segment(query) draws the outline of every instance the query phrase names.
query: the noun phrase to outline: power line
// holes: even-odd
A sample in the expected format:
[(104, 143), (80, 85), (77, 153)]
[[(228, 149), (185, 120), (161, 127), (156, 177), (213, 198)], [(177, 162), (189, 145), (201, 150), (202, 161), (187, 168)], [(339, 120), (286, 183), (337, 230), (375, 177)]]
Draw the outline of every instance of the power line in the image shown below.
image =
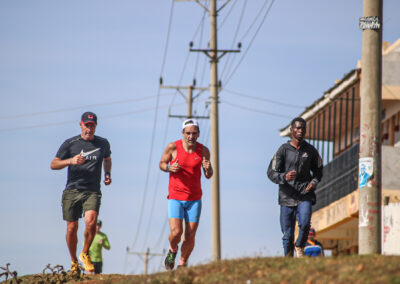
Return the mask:
[(166, 42), (165, 46), (164, 51), (163, 59), (161, 68), (160, 77), (162, 76), (165, 65), (167, 54), (169, 43), (170, 34), (172, 23), (174, 7), (174, 0), (172, 0), (170, 11), (170, 13), (168, 27)]
[[(128, 99), (116, 101), (100, 103), (92, 104), (85, 105), (59, 109), (46, 111), (30, 113), (12, 115), (4, 116), (0, 116), (0, 119), (11, 119), (27, 117), (43, 115), (55, 113), (65, 112), (70, 111), (87, 108), (95, 107), (112, 105), (117, 104), (121, 104), (130, 102), (134, 102), (148, 100), (157, 97), (157, 95), (145, 97), (140, 98)], [(164, 94), (161, 96), (167, 96), (172, 94)]]
[[(203, 15), (201, 21), (201, 29), (199, 43), (199, 48), (201, 47), (203, 35), (204, 27), (204, 23), (206, 12), (204, 9)], [(197, 55), (195, 67), (194, 76), (192, 77), (196, 78), (197, 76), (198, 65), (199, 63), (200, 54), (198, 53)]]
[(230, 90), (226, 89), (223, 89), (223, 91), (225, 91), (231, 94), (252, 99), (266, 102), (282, 106), (294, 108), (298, 109), (300, 108), (304, 108), (304, 106), (290, 104), (277, 101), (259, 97), (248, 95)]
[[(236, 41), (240, 28), (243, 18), (246, 9), (247, 1), (248, 0), (246, 0), (243, 2), (243, 6), (241, 10), (241, 14), (239, 19), (238, 24), (236, 28), (235, 34), (232, 41), (231, 48), (232, 50), (234, 46), (234, 45), (236, 42)], [(223, 77), (224, 74), (227, 69), (228, 65), (229, 66), (228, 70), (230, 69), (231, 65), (234, 60), (228, 60), (232, 58), (231, 54), (228, 54), (228, 58), (225, 63), (225, 64), (221, 73), (221, 77)], [(234, 58), (236, 58), (235, 56)]]
[[(147, 240), (149, 235), (150, 229), (152, 223), (154, 210), (155, 206), (157, 193), (161, 171), (160, 169), (157, 173), (156, 182), (154, 187), (154, 191), (152, 203), (151, 207), (149, 220), (148, 222), (144, 240)], [(163, 145), (167, 144), (166, 143), (167, 134), (169, 126), (169, 119), (167, 119), (164, 134), (163, 141)], [(144, 244), (143, 249), (145, 246)]]
[(231, 74), (230, 74), (228, 78), (224, 83), (225, 87), (226, 86), (244, 59), (251, 47), (263, 24), (273, 5), (275, 1), (276, 0), (272, 0), (270, 5), (267, 9), (260, 24), (257, 29), (250, 42), (248, 47), (243, 54), (238, 63), (235, 67)]
[(162, 247), (162, 240), (164, 237), (165, 231), (167, 227), (169, 219), (168, 220), (168, 216), (165, 216), (164, 222), (162, 228), (157, 242), (156, 243), (156, 248), (159, 249), (161, 244)]
[[(150, 215), (151, 216), (149, 220), (150, 220), (147, 227), (144, 240), (146, 240), (150, 230), (150, 225), (154, 210), (155, 199), (157, 191), (157, 184), (158, 186), (160, 172), (159, 171), (157, 175), (156, 186), (154, 190), (153, 201), (151, 206)], [(188, 64), (190, 53), (189, 51), (186, 56), (180, 76), (178, 85), (180, 85), (186, 70)], [(200, 43), (201, 41), (203, 31), (202, 27), (204, 23), (205, 13), (204, 13), (201, 20), (199, 25), (194, 34), (193, 38), (195, 38), (198, 32), (200, 27), (201, 27)], [(178, 105), (174, 103), (178, 91), (176, 91), (173, 97), (169, 107), (170, 108), (174, 105)], [(167, 124), (164, 135), (164, 141), (165, 139), (166, 141), (166, 136), (168, 128), (168, 122)], [(137, 236), (135, 239), (135, 243), (137, 242), (139, 231), (137, 231)], [(143, 212), (141, 212), (141, 215), (140, 220), (142, 220), (143, 216)], [(149, 167), (147, 174), (148, 177), (150, 169)], [(144, 197), (142, 204), (146, 203), (145, 202), (145, 199)], [(147, 185), (146, 187), (146, 192), (147, 190)]]
[[(185, 75), (185, 71), (187, 67), (188, 60), (190, 55), (190, 52), (188, 51), (185, 59), (182, 71), (180, 75), (180, 77), (177, 85), (180, 86), (183, 79), (184, 73)], [(177, 90), (174, 95), (171, 102), (170, 107), (170, 108), (174, 105), (176, 96), (178, 94), (178, 90)]]
[(204, 84), (203, 85), (205, 74), (205, 73), (207, 65), (207, 57), (204, 56), (203, 65), (203, 67), (200, 79), (200, 85), (203, 86)]
[[(78, 122), (75, 120), (69, 120), (71, 121), (66, 121), (50, 123), (42, 124), (27, 126), (8, 128), (4, 129), (0, 129), (0, 132), (4, 132), (20, 130), (30, 129), (48, 127), (74, 123)], [(145, 112), (154, 110), (157, 108), (153, 107), (150, 107), (152, 108), (148, 108), (134, 111), (120, 113), (112, 115), (102, 116), (101, 120), (106, 119), (110, 119), (118, 117), (131, 115)], [(169, 105), (158, 106), (159, 109), (163, 108), (167, 108), (171, 106)], [(187, 105), (184, 103), (180, 103), (176, 105)]]
[(206, 11), (204, 11), (203, 15), (199, 23), (199, 24), (196, 29), (194, 35), (193, 33), (192, 41), (194, 41), (196, 36), (197, 36), (197, 34), (199, 31), (200, 29), (200, 33), (203, 33), (203, 27)]
[(221, 102), (234, 107), (238, 108), (242, 110), (245, 110), (253, 112), (261, 113), (263, 114), (275, 116), (285, 118), (290, 118), (292, 117), (280, 114), (275, 113), (267, 112), (260, 110), (255, 109), (246, 107), (242, 105), (238, 105), (225, 100), (222, 100)]
[[(156, 110), (154, 116), (153, 128), (152, 132), (150, 148), (150, 152), (148, 161), (146, 178), (145, 183), (141, 205), (139, 220), (134, 240), (132, 247), (134, 249), (138, 238), (143, 217), (144, 207), (145, 202), (146, 198), (149, 179), (149, 176), (152, 158), (154, 144), (158, 113), (159, 96), (161, 89), (159, 86), (158, 90), (158, 94), (156, 102)], [(168, 28), (167, 37), (164, 51), (164, 55), (161, 68), (160, 77), (162, 77), (163, 72), (165, 65), (168, 47), (172, 22), (174, 6), (174, 0), (172, 0), (170, 11), (170, 14)]]
[(242, 37), (240, 41), (243, 42), (252, 29), (255, 24), (262, 13), (262, 12), (266, 6), (268, 2), (268, 0), (265, 0), (265, 1), (258, 13), (251, 24), (250, 25), (249, 27)]
[[(186, 70), (188, 63), (190, 52), (187, 52), (187, 55), (184, 62), (182, 72), (181, 72), (178, 85), (180, 85)], [(176, 91), (169, 106), (170, 109), (173, 105), (185, 105), (186, 103), (175, 104), (175, 99), (178, 92), (179, 91)], [(140, 215), (140, 220), (139, 224), (141, 225), (141, 224), (143, 217), (143, 207), (145, 203), (146, 198), (145, 194), (142, 203), (142, 209)], [(134, 244), (136, 244), (138, 237), (139, 233), (139, 229), (138, 228), (135, 239)], [(146, 183), (145, 190), (147, 193), (148, 183), (148, 179), (146, 179)], [(148, 178), (150, 174), (150, 168), (149, 166), (146, 177), (147, 176)], [(159, 88), (159, 93), (161, 89), (162, 88)], [(153, 149), (153, 143), (152, 145), (152, 151)], [(134, 247), (134, 246), (135, 245), (131, 246)]]
[(143, 218), (144, 206), (146, 198), (148, 186), (150, 175), (150, 171), (152, 159), (154, 144), (156, 128), (158, 115), (158, 110), (159, 98), (158, 96), (156, 104), (156, 108), (154, 116), (154, 120), (152, 133), (150, 147), (150, 152), (148, 160), (147, 171), (145, 182), (144, 190), (143, 193), (143, 197), (141, 207), (139, 220), (137, 228), (136, 235), (132, 248), (134, 248), (137, 241), (137, 239), (140, 226), (141, 228), (141, 223)]
[(224, 18), (221, 22), (222, 23), (218, 26), (217, 30), (218, 28), (218, 31), (223, 27), (226, 21), (229, 17), (234, 7), (237, 2), (236, 0), (235, 0), (233, 4), (232, 3), (231, 7), (226, 14)]

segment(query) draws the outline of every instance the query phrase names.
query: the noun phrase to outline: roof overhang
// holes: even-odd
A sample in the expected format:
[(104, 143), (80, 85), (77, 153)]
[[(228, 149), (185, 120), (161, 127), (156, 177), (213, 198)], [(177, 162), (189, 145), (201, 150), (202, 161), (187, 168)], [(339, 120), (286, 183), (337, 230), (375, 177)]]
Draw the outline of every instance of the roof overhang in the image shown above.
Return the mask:
[[(355, 69), (345, 75), (343, 79), (330, 89), (324, 93), (322, 97), (316, 101), (299, 116), (307, 121), (324, 108), (339, 95), (347, 88), (353, 84), (359, 79), (359, 75), (361, 71), (360, 69)], [(290, 124), (280, 130), (280, 136), (290, 136)]]
[(382, 100), (400, 100), (400, 86), (391, 86), (386, 85), (382, 86)]

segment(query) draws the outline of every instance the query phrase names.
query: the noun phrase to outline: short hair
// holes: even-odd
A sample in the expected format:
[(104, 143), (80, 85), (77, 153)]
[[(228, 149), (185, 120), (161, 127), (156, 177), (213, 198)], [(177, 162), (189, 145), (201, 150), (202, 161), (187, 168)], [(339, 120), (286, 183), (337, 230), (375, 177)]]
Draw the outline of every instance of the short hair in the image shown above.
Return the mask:
[(297, 117), (295, 118), (291, 121), (291, 127), (293, 127), (296, 121), (299, 122), (301, 122), (305, 124), (306, 127), (307, 123), (306, 120), (305, 120), (301, 117)]

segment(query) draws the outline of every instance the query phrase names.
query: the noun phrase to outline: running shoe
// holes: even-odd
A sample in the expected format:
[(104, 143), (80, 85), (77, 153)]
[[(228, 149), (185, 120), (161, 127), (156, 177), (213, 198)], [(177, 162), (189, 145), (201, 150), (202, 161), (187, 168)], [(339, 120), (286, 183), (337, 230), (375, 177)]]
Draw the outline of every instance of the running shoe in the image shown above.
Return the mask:
[(70, 272), (73, 274), (81, 275), (79, 274), (81, 273), (78, 261), (72, 261), (71, 263), (71, 267)]
[(87, 272), (92, 273), (94, 272), (94, 267), (93, 263), (92, 263), (89, 255), (83, 252), (82, 251), (79, 257), (79, 259), (83, 264), (84, 268)]
[(168, 270), (172, 270), (174, 268), (176, 255), (177, 255), (177, 251), (175, 252), (171, 252), (173, 251), (169, 250), (167, 255), (165, 259), (165, 268)]
[(304, 256), (304, 248), (300, 247), (295, 247), (296, 253), (297, 258), (303, 258)]

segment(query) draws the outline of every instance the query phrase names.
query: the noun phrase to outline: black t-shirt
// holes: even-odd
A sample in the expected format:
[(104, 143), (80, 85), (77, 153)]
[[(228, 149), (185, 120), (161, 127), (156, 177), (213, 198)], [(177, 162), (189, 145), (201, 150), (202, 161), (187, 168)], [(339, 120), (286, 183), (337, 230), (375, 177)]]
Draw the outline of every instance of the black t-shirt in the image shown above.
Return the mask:
[(89, 141), (84, 140), (80, 134), (76, 136), (68, 139), (62, 144), (57, 153), (56, 156), (62, 160), (71, 158), (80, 153), (87, 161), (81, 165), (72, 165), (68, 166), (68, 171), (66, 187), (65, 189), (76, 189), (94, 191), (100, 191), (100, 185), (103, 159), (111, 156), (110, 143), (104, 138), (95, 135), (93, 140)]

